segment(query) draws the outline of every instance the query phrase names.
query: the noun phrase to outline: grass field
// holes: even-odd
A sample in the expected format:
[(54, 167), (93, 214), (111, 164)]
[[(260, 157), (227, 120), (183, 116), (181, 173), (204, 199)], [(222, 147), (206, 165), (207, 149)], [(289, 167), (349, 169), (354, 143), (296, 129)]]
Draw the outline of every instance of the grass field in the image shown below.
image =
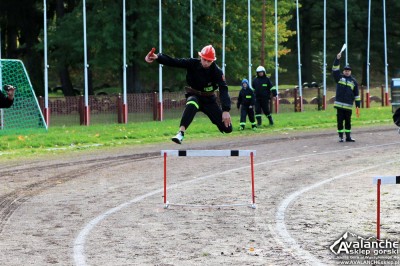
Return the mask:
[[(171, 137), (177, 132), (180, 119), (169, 119), (164, 121), (138, 122), (133, 122), (126, 124), (105, 124), (85, 126), (51, 126), (47, 132), (30, 130), (25, 132), (17, 131), (9, 131), (3, 132), (0, 147), (0, 160), (49, 154), (80, 150), (95, 149), (128, 145), (136, 145), (169, 142)], [(289, 131), (297, 131), (326, 129), (331, 128), (334, 135), (336, 131), (336, 113), (334, 108), (330, 108), (326, 111), (306, 110), (300, 113), (284, 113), (274, 114), (275, 126), (264, 126), (255, 131), (250, 130), (238, 131), (239, 115), (233, 115), (232, 120), (234, 131), (228, 135), (221, 134), (215, 126), (211, 124), (206, 116), (199, 113), (188, 130), (185, 141), (193, 139), (224, 138), (255, 134), (279, 134)], [(361, 109), (360, 119), (353, 114), (352, 124), (354, 128), (375, 125), (393, 125), (391, 107), (375, 107), (367, 109)]]

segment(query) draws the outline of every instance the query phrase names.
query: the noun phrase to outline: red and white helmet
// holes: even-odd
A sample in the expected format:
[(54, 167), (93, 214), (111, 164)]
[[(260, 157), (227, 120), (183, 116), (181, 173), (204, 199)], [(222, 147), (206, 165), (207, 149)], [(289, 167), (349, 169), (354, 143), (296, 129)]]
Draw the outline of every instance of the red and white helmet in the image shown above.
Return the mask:
[(199, 56), (200, 56), (204, 59), (208, 60), (209, 61), (214, 61), (216, 60), (215, 53), (215, 49), (211, 46), (213, 45), (207, 45), (200, 51), (202, 52), (198, 52)]

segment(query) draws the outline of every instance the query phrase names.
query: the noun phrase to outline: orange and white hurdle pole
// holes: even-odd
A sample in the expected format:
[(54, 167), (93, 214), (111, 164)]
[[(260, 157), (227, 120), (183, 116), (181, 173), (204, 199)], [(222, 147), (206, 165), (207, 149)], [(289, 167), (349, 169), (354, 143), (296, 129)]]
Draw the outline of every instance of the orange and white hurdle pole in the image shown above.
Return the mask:
[(377, 239), (380, 239), (380, 211), (381, 213), (380, 206), (380, 201), (381, 203), (380, 195), (381, 185), (384, 184), (400, 184), (400, 176), (378, 176), (373, 178), (373, 184), (377, 184), (377, 223), (376, 221), (377, 227)]

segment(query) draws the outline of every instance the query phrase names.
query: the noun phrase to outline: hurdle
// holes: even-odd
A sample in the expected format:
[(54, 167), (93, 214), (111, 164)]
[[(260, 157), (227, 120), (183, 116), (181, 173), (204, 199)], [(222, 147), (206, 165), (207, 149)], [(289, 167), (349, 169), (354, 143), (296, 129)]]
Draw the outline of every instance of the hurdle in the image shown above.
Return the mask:
[(377, 239), (380, 239), (380, 193), (381, 195), (380, 190), (382, 184), (400, 184), (400, 176), (377, 176), (373, 178), (373, 184), (376, 184), (377, 186)]
[[(254, 157), (257, 151), (253, 150), (161, 150), (161, 154), (164, 159), (164, 196), (163, 194), (164, 202), (164, 208), (168, 208), (170, 206), (188, 206), (184, 204), (172, 204), (167, 201), (167, 155), (172, 156), (195, 157), (250, 157), (251, 173), (251, 204), (234, 204), (216, 205), (212, 205), (212, 207), (221, 207), (240, 206), (248, 206), (254, 209), (256, 208), (255, 199), (254, 171)], [(211, 207), (206, 205), (189, 205), (195, 207)]]

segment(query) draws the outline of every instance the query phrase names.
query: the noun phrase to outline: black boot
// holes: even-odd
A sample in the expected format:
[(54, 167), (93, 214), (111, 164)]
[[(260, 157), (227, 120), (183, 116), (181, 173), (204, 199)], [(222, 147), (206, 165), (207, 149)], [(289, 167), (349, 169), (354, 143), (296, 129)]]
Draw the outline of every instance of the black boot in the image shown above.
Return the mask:
[(262, 124), (262, 120), (261, 116), (257, 116), (256, 118), (257, 122), (257, 126), (261, 126)]
[(268, 115), (267, 117), (269, 121), (269, 125), (273, 125), (274, 123), (271, 115)]
[(344, 142), (343, 136), (343, 132), (339, 132), (338, 135), (339, 133), (339, 142)]
[(355, 140), (351, 138), (350, 132), (349, 132), (344, 133), (346, 134), (346, 142), (355, 142)]

